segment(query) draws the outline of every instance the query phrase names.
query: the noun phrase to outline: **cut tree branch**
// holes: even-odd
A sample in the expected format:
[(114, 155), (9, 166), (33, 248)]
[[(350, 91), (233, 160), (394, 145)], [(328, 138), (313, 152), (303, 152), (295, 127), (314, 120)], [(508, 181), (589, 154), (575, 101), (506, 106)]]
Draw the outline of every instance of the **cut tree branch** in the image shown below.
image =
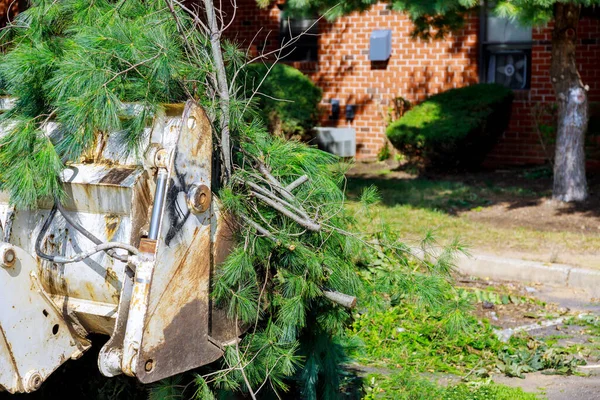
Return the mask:
[(222, 32), (219, 28), (215, 12), (214, 4), (212, 0), (203, 0), (206, 14), (208, 27), (210, 35), (211, 49), (217, 77), (217, 90), (219, 98), (219, 103), (221, 115), (219, 120), (221, 133), (221, 148), (224, 171), (224, 181), (228, 181), (231, 175), (232, 167), (230, 136), (230, 102), (229, 87), (222, 53), (221, 42), (221, 36)]
[(308, 181), (308, 179), (309, 179), (307, 175), (303, 175), (296, 180), (290, 184), (284, 189), (289, 192), (290, 192), (304, 183)]
[(324, 291), (323, 294), (329, 300), (342, 306), (350, 309), (354, 308), (357, 302), (357, 298), (355, 296), (351, 296), (340, 292), (334, 291)]
[(284, 215), (298, 223), (298, 224), (311, 231), (317, 232), (321, 230), (321, 225), (313, 221), (302, 218), (292, 212), (286, 208), (280, 203), (273, 200), (261, 194), (254, 191), (249, 192), (255, 197), (270, 206)]

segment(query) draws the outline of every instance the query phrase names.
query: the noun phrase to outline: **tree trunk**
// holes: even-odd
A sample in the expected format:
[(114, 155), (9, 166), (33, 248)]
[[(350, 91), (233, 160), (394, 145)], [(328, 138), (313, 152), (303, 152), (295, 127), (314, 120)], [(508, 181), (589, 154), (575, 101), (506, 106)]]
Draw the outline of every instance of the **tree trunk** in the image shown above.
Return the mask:
[(580, 14), (580, 6), (572, 3), (556, 3), (554, 7), (554, 27), (552, 37), (552, 47), (551, 76), (558, 103), (558, 119), (554, 175), (553, 198), (560, 201), (568, 202), (586, 200), (588, 193), (585, 172), (585, 163), (584, 144), (588, 121), (588, 110), (587, 87), (583, 85), (577, 69), (575, 55), (577, 35), (577, 30)]

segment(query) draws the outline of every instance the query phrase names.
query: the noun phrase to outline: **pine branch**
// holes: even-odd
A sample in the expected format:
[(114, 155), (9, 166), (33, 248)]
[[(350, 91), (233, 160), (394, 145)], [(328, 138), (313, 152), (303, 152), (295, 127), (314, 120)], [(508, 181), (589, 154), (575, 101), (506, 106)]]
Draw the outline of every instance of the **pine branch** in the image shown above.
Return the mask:
[(278, 211), (282, 214), (293, 220), (301, 226), (311, 231), (317, 232), (321, 229), (321, 225), (311, 220), (308, 220), (298, 216), (287, 209), (280, 203), (273, 200), (265, 196), (253, 191), (250, 191), (251, 195), (262, 201), (273, 208)]

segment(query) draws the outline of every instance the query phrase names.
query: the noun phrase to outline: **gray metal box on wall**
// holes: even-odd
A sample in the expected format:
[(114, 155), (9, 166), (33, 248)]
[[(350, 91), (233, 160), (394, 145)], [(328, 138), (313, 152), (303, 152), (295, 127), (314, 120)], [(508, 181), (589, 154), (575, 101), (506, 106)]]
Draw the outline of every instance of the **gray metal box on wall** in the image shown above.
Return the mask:
[(370, 38), (369, 61), (385, 61), (389, 59), (391, 55), (392, 47), (392, 31), (388, 29), (382, 30), (377, 29), (372, 31)]
[(340, 128), (318, 127), (320, 128), (315, 128), (317, 132), (317, 141), (319, 148), (330, 153), (343, 157), (354, 157), (356, 153), (356, 130), (353, 128)]

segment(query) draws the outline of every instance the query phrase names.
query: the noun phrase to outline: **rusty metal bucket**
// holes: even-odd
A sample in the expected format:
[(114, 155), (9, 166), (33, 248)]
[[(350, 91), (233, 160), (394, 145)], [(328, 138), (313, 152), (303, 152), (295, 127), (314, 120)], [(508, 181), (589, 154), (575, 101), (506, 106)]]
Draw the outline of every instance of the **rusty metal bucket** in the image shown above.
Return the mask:
[[(111, 335), (99, 355), (98, 367), (106, 377), (127, 373), (146, 384), (212, 362), (222, 356), (224, 346), (236, 340), (238, 328), (222, 311), (213, 307), (210, 298), (211, 279), (215, 266), (227, 256), (232, 238), (211, 187), (213, 145), (211, 124), (200, 107), (190, 102), (184, 105), (168, 106), (146, 130), (143, 155), (139, 159), (121, 150), (118, 132), (100, 137), (96, 152), (80, 163), (68, 165), (62, 177), (68, 198), (60, 207), (41, 202), (37, 210), (18, 210), (11, 206), (5, 192), (0, 194), (0, 386), (11, 393), (35, 391), (53, 371), (69, 359), (76, 359), (91, 346), (86, 336), (91, 332)], [(51, 122), (44, 128), (49, 136), (58, 126)]]

